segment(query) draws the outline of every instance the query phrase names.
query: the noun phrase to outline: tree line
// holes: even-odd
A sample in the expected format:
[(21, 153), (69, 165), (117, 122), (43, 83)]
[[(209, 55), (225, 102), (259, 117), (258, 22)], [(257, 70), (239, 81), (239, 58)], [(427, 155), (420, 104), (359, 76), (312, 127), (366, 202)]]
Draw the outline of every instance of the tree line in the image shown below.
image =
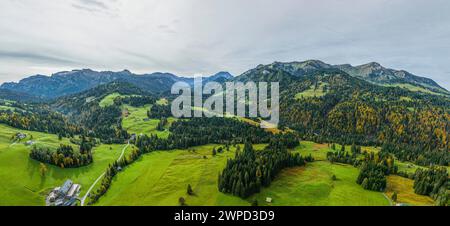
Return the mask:
[(414, 189), (415, 193), (422, 195), (426, 195), (431, 197), (435, 200), (435, 204), (439, 206), (444, 206), (448, 205), (449, 197), (449, 177), (447, 169), (443, 167), (433, 167), (429, 169), (420, 169), (422, 168), (417, 169), (414, 175)]

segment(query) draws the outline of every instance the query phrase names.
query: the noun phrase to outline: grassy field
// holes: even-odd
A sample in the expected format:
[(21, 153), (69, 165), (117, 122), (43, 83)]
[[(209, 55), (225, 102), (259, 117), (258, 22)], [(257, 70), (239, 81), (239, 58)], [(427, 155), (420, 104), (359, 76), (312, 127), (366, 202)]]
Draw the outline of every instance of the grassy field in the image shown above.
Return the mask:
[[(348, 165), (338, 164), (332, 164), (327, 161), (317, 161), (307, 165), (306, 167), (299, 167), (283, 170), (281, 174), (273, 181), (270, 187), (264, 189), (259, 193), (250, 198), (250, 200), (256, 199), (260, 205), (289, 206), (384, 206), (389, 205), (389, 201), (384, 197), (382, 193), (365, 190), (355, 182), (359, 171), (358, 169)], [(274, 199), (270, 204), (265, 202), (266, 196)], [(336, 182), (331, 179), (334, 174), (337, 178)]]
[(298, 93), (295, 95), (295, 99), (307, 98), (314, 97), (321, 97), (327, 94), (324, 91), (324, 87), (328, 85), (328, 83), (320, 83), (317, 89), (316, 90), (314, 85), (313, 85), (306, 90), (300, 93)]
[[(127, 130), (130, 134), (134, 133), (139, 135), (140, 134), (148, 134), (146, 135), (155, 134), (159, 136), (157, 137), (163, 138), (167, 138), (170, 133), (168, 129), (172, 123), (177, 119), (173, 118), (168, 118), (168, 123), (165, 127), (165, 131), (159, 131), (156, 129), (158, 124), (160, 120), (158, 119), (148, 119), (146, 111), (150, 109), (151, 105), (147, 105), (143, 107), (134, 107), (127, 105), (123, 105), (121, 108), (128, 111), (128, 116), (123, 117), (122, 124), (123, 128)], [(144, 120), (147, 119), (147, 121)]]
[[(95, 179), (105, 170), (109, 163), (113, 162), (120, 155), (123, 145), (101, 145), (93, 149), (94, 158), (94, 162), (88, 166), (74, 169), (63, 169), (53, 166), (47, 165), (48, 171), (45, 177), (41, 177), (39, 173), (39, 162), (29, 158), (30, 147), (25, 146), (24, 142), (32, 135), (37, 144), (52, 147), (58, 147), (60, 143), (70, 144), (66, 138), (59, 142), (57, 135), (18, 130), (4, 125), (0, 125), (0, 206), (11, 205), (32, 205), (45, 205), (45, 196), (49, 190), (61, 185), (65, 180), (70, 179), (82, 185), (81, 193), (83, 194)], [(10, 137), (18, 132), (23, 132), (29, 137), (18, 143), (11, 143)]]
[[(212, 152), (213, 147), (217, 147), (217, 145), (207, 145), (194, 148), (195, 152), (186, 150), (164, 151), (153, 152), (145, 155), (135, 163), (125, 169), (114, 178), (112, 185), (108, 192), (99, 201), (96, 205), (142, 205), (163, 206), (168, 205), (172, 206), (177, 205), (179, 197), (185, 197), (187, 205), (250, 205), (247, 201), (241, 199), (233, 196), (220, 193), (217, 190), (217, 181), (218, 173), (224, 168), (227, 159), (234, 156), (234, 148), (228, 152), (226, 151), (213, 157)], [(195, 196), (187, 196), (186, 189), (190, 183), (195, 193)], [(205, 160), (203, 156), (207, 157)]]
[[(217, 187), (217, 176), (226, 164), (226, 159), (234, 157), (234, 148), (215, 157), (211, 157), (211, 150), (218, 145), (206, 145), (194, 148), (195, 152), (186, 150), (164, 151), (154, 152), (146, 155), (137, 162), (128, 167), (115, 178), (110, 189), (105, 196), (101, 198), (97, 205), (178, 205), (178, 197), (184, 197), (188, 205), (200, 206), (207, 205), (231, 206), (238, 205), (248, 205), (256, 198), (262, 206), (266, 203), (264, 201), (266, 197), (274, 198), (273, 205), (377, 205), (390, 205), (382, 193), (363, 190), (355, 181), (359, 171), (355, 167), (338, 164), (332, 164), (326, 161), (318, 161), (307, 166), (283, 170), (270, 187), (264, 189), (258, 194), (245, 200), (229, 195), (218, 192)], [(311, 154), (318, 159), (325, 159), (328, 148), (326, 144), (316, 144), (312, 142), (302, 142), (302, 146), (294, 150), (303, 154)], [(187, 196), (186, 191), (187, 184), (191, 184), (195, 192), (195, 196)], [(333, 174), (337, 176), (338, 180), (333, 182), (331, 178)], [(265, 145), (255, 145), (255, 149), (262, 149)]]
[(101, 108), (102, 107), (107, 107), (113, 105), (115, 97), (116, 98), (122, 96), (121, 94), (117, 93), (113, 93), (111, 94), (110, 94), (102, 99), (99, 104)]
[(410, 205), (423, 206), (430, 206), (434, 204), (434, 200), (428, 196), (419, 195), (414, 192), (413, 186), (414, 182), (413, 180), (404, 178), (399, 176), (392, 175), (387, 177), (388, 181), (386, 192), (387, 196), (390, 197), (392, 196), (394, 192), (397, 192), (397, 203), (401, 203)]

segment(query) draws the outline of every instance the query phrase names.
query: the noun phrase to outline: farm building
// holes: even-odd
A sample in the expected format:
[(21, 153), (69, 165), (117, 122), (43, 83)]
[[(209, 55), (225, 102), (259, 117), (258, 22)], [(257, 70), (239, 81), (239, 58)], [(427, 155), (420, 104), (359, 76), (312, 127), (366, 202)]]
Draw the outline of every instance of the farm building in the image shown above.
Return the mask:
[(62, 186), (61, 187), (57, 187), (51, 191), (49, 195), (47, 197), (46, 202), (48, 206), (71, 206), (75, 205), (81, 188), (81, 185), (77, 184), (75, 184), (70, 180), (66, 180)]

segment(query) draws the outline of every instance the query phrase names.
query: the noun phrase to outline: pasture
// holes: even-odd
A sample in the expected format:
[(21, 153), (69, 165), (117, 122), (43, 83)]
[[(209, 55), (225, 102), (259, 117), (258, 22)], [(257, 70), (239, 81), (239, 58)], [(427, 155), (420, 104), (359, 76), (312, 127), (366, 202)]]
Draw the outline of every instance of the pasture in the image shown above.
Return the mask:
[[(96, 205), (130, 205), (173, 206), (178, 205), (178, 199), (184, 196), (187, 205), (200, 206), (208, 205), (221, 206), (249, 205), (256, 198), (260, 205), (266, 205), (265, 198), (272, 197), (275, 201), (269, 205), (355, 205), (372, 206), (389, 205), (389, 201), (379, 192), (366, 191), (355, 183), (358, 173), (358, 169), (351, 166), (339, 164), (332, 164), (325, 160), (328, 149), (327, 145), (310, 142), (302, 142), (302, 146), (293, 151), (307, 155), (312, 154), (319, 161), (309, 164), (305, 167), (300, 167), (283, 170), (279, 176), (275, 179), (270, 187), (262, 189), (261, 193), (257, 194), (245, 200), (231, 195), (219, 192), (217, 188), (217, 178), (219, 173), (224, 167), (228, 158), (234, 158), (235, 147), (231, 148), (230, 152), (225, 151), (212, 157), (212, 148), (220, 145), (207, 145), (193, 148), (189, 150), (158, 151), (147, 154), (124, 170), (115, 177), (109, 191), (99, 201)], [(195, 194), (191, 197), (185, 193), (188, 183), (192, 186)], [(255, 149), (260, 150), (265, 145), (255, 145)], [(337, 176), (336, 182), (331, 179), (333, 174)]]
[[(10, 205), (14, 206), (18, 206), (22, 205), (31, 206), (45, 205), (45, 195), (53, 188), (61, 185), (65, 180), (70, 179), (82, 185), (81, 194), (83, 194), (95, 179), (105, 170), (109, 163), (112, 163), (120, 155), (123, 145), (101, 145), (93, 149), (94, 159), (93, 163), (84, 167), (72, 169), (63, 169), (47, 164), (48, 171), (43, 178), (40, 174), (39, 169), (40, 162), (30, 159), (29, 154), (31, 147), (24, 144), (32, 136), (37, 145), (41, 145), (54, 148), (58, 147), (60, 143), (70, 144), (69, 140), (64, 138), (60, 142), (57, 135), (28, 131), (24, 131), (0, 124), (0, 206)], [(18, 143), (14, 143), (9, 139), (18, 132), (26, 133), (28, 137)]]

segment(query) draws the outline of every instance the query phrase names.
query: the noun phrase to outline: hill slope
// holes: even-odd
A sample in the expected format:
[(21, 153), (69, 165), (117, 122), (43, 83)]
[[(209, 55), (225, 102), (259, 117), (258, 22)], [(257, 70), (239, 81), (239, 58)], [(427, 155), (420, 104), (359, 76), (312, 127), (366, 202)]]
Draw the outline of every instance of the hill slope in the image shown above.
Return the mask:
[(286, 126), (299, 132), (305, 139), (320, 142), (336, 142), (349, 144), (353, 143), (369, 145), (382, 145), (388, 143), (394, 144), (398, 150), (405, 149), (403, 159), (410, 161), (415, 161), (423, 166), (431, 163), (446, 165), (450, 162), (450, 155), (446, 151), (450, 146), (448, 135), (448, 123), (450, 119), (450, 97), (411, 91), (397, 87), (387, 87), (378, 85), (350, 75), (339, 69), (319, 62), (311, 61), (304, 63), (276, 63), (268, 65), (261, 65), (237, 77), (237, 81), (255, 81), (280, 82), (280, 118), (281, 126)]
[(434, 81), (428, 78), (420, 77), (403, 70), (395, 70), (386, 68), (377, 63), (370, 63), (358, 66), (353, 66), (348, 64), (340, 65), (332, 65), (316, 60), (307, 60), (309, 61), (297, 62), (291, 62), (287, 63), (277, 62), (267, 65), (261, 65), (244, 73), (240, 77), (248, 77), (258, 73), (262, 76), (268, 75), (270, 71), (281, 71), (296, 77), (300, 77), (320, 71), (329, 70), (339, 70), (344, 72), (351, 76), (379, 85), (396, 85), (407, 84), (428, 90), (432, 92), (449, 95), (450, 93), (439, 85)]

